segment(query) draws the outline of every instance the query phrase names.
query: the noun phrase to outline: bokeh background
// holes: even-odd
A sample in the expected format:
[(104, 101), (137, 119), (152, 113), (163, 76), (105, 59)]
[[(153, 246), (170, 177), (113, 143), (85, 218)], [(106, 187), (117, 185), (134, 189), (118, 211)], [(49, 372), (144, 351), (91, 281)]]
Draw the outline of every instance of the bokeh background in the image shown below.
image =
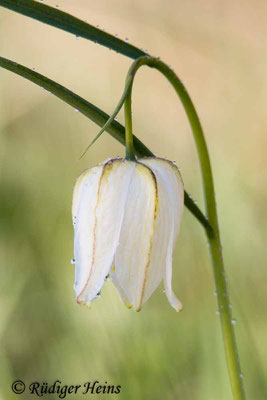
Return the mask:
[[(106, 283), (100, 300), (95, 301), (91, 310), (76, 304), (73, 290), (74, 268), (70, 261), (73, 256), (73, 230), (71, 218), (72, 188), (80, 171), (107, 158), (124, 154), (124, 148), (105, 133), (80, 162), (78, 158), (99, 129), (92, 122), (52, 95), (20, 77), (1, 69), (0, 74), (0, 253), (1, 269), (0, 292), (0, 399), (16, 399), (9, 388), (13, 380), (22, 379), (27, 384), (37, 381), (53, 383), (56, 378), (69, 385), (96, 380), (122, 386), (121, 394), (110, 396), (128, 400), (145, 399), (222, 400), (231, 398), (216, 304), (212, 271), (204, 232), (196, 220), (185, 209), (180, 236), (175, 251), (173, 269), (175, 291), (184, 304), (184, 311), (178, 315), (169, 305), (161, 286), (138, 314), (125, 308), (111, 282)], [(267, 236), (267, 165), (266, 161), (267, 131), (266, 107), (267, 103), (267, 3), (263, 0), (227, 1), (195, 0), (183, 1), (163, 0), (97, 0), (49, 0), (49, 5), (55, 6), (123, 38), (169, 63), (181, 78), (189, 91), (198, 110), (205, 132), (213, 165), (224, 254), (229, 281), (244, 380), (249, 399), (262, 400), (267, 398), (266, 242)], [(6, 10), (0, 9), (0, 54), (36, 70), (66, 86), (109, 113), (113, 110), (122, 92), (130, 60), (108, 49)], [(135, 132), (146, 145), (159, 155), (176, 161), (181, 168), (186, 188), (203, 208), (199, 166), (190, 128), (181, 105), (169, 85), (158, 72), (144, 68), (138, 74), (134, 87), (133, 103)], [(118, 118), (123, 122), (123, 113)]]

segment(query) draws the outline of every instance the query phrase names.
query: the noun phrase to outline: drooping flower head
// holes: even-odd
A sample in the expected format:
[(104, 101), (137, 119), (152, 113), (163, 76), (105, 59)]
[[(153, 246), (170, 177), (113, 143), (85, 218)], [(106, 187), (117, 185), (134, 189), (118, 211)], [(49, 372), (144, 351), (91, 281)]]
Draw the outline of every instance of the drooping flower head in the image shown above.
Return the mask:
[(83, 304), (90, 304), (100, 291), (108, 274), (111, 278), (126, 306), (138, 311), (149, 298), (163, 279), (167, 298), (171, 305), (178, 311), (182, 310), (182, 305), (173, 292), (171, 284), (172, 276), (172, 255), (175, 243), (178, 236), (184, 201), (184, 192), (182, 179), (179, 171), (175, 164), (165, 159), (150, 157), (131, 161), (119, 158), (111, 159), (95, 167), (85, 170), (78, 179), (74, 189), (72, 210), (74, 229), (75, 288), (77, 302)]

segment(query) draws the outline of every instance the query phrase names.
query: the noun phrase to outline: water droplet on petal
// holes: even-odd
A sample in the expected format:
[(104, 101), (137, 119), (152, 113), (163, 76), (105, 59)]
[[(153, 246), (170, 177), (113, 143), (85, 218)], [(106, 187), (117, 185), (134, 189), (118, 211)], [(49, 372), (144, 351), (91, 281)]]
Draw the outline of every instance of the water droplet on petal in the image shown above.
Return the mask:
[(217, 296), (218, 294), (216, 290), (214, 293), (214, 296)]
[(79, 110), (77, 109), (75, 109), (75, 112), (79, 112)]
[(77, 41), (78, 40), (81, 38), (77, 35), (75, 36)]
[(220, 315), (220, 311), (216, 311), (216, 315), (220, 316), (218, 315)]
[(100, 26), (98, 25), (95, 26), (99, 29)]
[(231, 321), (234, 326), (237, 322), (236, 319), (232, 319), (232, 321)]
[(240, 378), (243, 378), (244, 374), (243, 376), (243, 373), (241, 373), (239, 374)]
[(229, 304), (229, 308), (232, 308), (232, 304)]
[(75, 264), (75, 259), (73, 259), (75, 258), (71, 259), (71, 261), (70, 261), (72, 265)]
[(59, 9), (59, 5), (56, 5), (56, 9)]
[(118, 34), (115, 34), (115, 37), (118, 38)]
[(127, 39), (126, 37), (125, 42), (127, 42), (128, 44), (129, 40), (128, 37)]

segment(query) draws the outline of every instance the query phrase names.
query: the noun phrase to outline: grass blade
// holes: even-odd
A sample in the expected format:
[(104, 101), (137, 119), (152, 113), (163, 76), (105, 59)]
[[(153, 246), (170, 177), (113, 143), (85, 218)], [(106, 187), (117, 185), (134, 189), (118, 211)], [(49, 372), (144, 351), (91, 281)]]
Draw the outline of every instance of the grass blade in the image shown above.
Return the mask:
[(93, 26), (67, 13), (39, 2), (31, 0), (0, 0), (0, 6), (1, 6), (34, 19), (52, 26), (102, 45), (119, 53), (133, 59), (146, 55), (143, 51), (128, 43)]

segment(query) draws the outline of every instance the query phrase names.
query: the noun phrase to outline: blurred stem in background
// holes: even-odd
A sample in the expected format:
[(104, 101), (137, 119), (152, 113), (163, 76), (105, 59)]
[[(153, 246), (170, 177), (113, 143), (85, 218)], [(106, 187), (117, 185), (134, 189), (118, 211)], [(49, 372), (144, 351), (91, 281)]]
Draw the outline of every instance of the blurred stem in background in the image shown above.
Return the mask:
[[(185, 88), (182, 83), (172, 70), (165, 64), (157, 59), (150, 57), (143, 57), (137, 61), (138, 67), (145, 64), (160, 71), (168, 80), (172, 84), (184, 107), (190, 123), (197, 148), (201, 168), (203, 183), (203, 187), (208, 223), (202, 223), (206, 231), (212, 260), (218, 303), (218, 313), (220, 317), (225, 348), (226, 358), (232, 389), (234, 400), (244, 400), (245, 398), (242, 375), (240, 368), (237, 348), (235, 338), (228, 291), (222, 256), (222, 250), (220, 239), (213, 180), (209, 156), (201, 125), (193, 104)], [(0, 0), (0, 5), (54, 26), (111, 48), (120, 53), (133, 58), (137, 58), (145, 54), (135, 47), (124, 42), (81, 21), (76, 18), (51, 7), (43, 5), (31, 0)], [(16, 71), (16, 62), (12, 66), (8, 60), (1, 59), (1, 65), (12, 71), (24, 76), (33, 81), (30, 77), (26, 68), (19, 66), (21, 69)], [(81, 99), (84, 109), (88, 108), (88, 104)], [(38, 84), (42, 85), (42, 78), (47, 79), (43, 76)], [(129, 103), (130, 95), (125, 98)], [(26, 69), (23, 74), (22, 68)], [(77, 101), (78, 96), (74, 95)], [(63, 100), (65, 96), (60, 96)], [(70, 105), (72, 101), (67, 101)], [(72, 100), (73, 106), (73, 95)]]

